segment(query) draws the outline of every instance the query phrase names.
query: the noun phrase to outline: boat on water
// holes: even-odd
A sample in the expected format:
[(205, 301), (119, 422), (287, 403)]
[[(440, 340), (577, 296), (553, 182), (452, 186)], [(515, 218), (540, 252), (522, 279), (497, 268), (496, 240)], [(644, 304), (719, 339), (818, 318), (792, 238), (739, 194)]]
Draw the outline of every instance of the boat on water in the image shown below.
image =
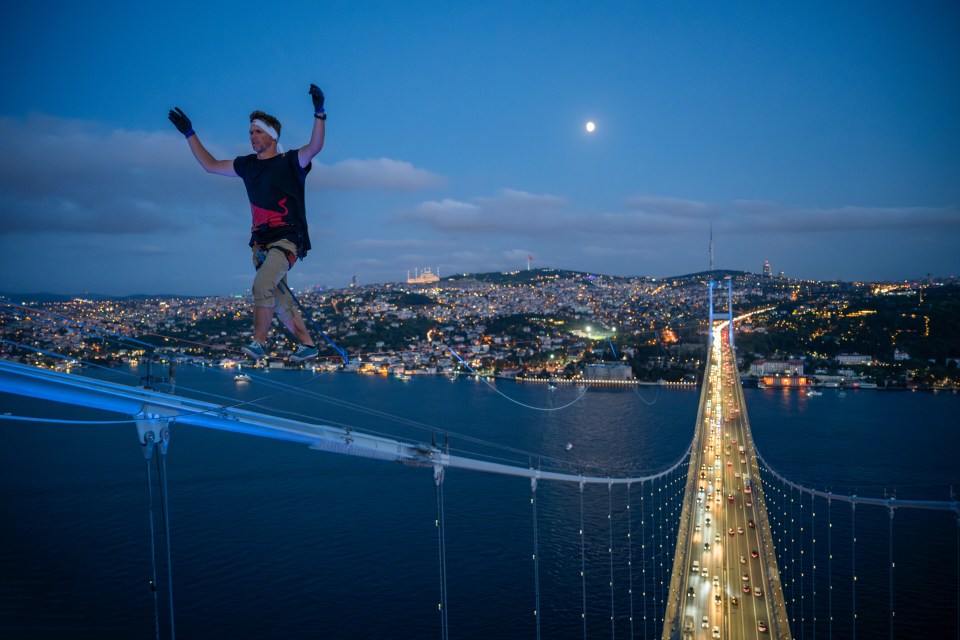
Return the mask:
[(246, 374), (241, 373), (234, 376), (234, 380), (239, 383), (247, 383), (251, 381), (251, 377)]
[(817, 391), (813, 389), (811, 389), (806, 392), (806, 396), (811, 397), (818, 396), (822, 396), (822, 392)]
[(564, 449), (567, 451), (571, 450), (573, 447), (572, 443), (569, 442), (564, 445)]
[(410, 380), (411, 378), (412, 377), (408, 374), (404, 373), (397, 373), (393, 375), (396, 379), (403, 380)]

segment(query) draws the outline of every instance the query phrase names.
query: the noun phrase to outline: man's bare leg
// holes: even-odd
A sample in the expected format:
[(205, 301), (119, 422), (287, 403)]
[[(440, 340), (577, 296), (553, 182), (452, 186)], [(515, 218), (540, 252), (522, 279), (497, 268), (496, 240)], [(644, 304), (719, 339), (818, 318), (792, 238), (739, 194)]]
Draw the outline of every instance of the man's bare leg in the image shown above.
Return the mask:
[(285, 326), (292, 332), (300, 343), (309, 346), (316, 346), (306, 326), (301, 314), (294, 312), (289, 318), (284, 321)]
[(254, 307), (254, 337), (260, 344), (265, 346), (269, 331), (274, 311), (272, 307)]

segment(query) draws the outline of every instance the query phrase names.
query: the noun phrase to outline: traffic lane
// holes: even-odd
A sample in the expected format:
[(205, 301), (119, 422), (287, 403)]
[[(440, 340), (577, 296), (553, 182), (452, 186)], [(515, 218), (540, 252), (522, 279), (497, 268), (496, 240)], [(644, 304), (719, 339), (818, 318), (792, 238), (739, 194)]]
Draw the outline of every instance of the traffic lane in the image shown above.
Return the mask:
[[(706, 631), (709, 635), (713, 625), (722, 626), (721, 612), (711, 611), (712, 581), (709, 576), (719, 575), (717, 565), (721, 552), (717, 547), (713, 538), (715, 527), (706, 525), (706, 518), (714, 514), (712, 509), (708, 510), (705, 505), (710, 504), (705, 500), (701, 502), (694, 501), (693, 513), (687, 515), (693, 522), (692, 532), (688, 539), (687, 551), (688, 565), (684, 571), (686, 577), (685, 586), (681, 596), (681, 625), (686, 626), (688, 615), (694, 624), (694, 631), (703, 630), (702, 624), (703, 616), (706, 615), (710, 626)], [(699, 488), (702, 484), (705, 490), (709, 484), (716, 484), (716, 479), (711, 471), (711, 475), (700, 479), (698, 474), (697, 488), (699, 497)], [(694, 559), (699, 561), (699, 567), (707, 572), (708, 578), (693, 574), (692, 567)], [(697, 463), (702, 466), (711, 461), (708, 453), (698, 454)], [(702, 432), (703, 440), (709, 439), (710, 430), (705, 428)], [(711, 544), (709, 552), (704, 547), (705, 542)], [(706, 448), (702, 440), (701, 450)]]
[[(762, 619), (758, 610), (758, 604), (752, 594), (754, 574), (748, 561), (741, 565), (739, 561), (740, 557), (747, 558), (746, 547), (750, 544), (746, 531), (742, 534), (738, 533), (737, 527), (740, 523), (741, 510), (734, 505), (730, 505), (726, 511), (734, 530), (734, 535), (727, 534), (731, 541), (730, 547), (731, 559), (728, 563), (730, 579), (738, 595), (740, 615), (737, 624), (742, 637), (752, 638), (757, 633), (756, 624), (758, 619)], [(748, 576), (746, 582), (742, 579), (744, 575)], [(748, 589), (747, 593), (743, 591), (744, 587)]]
[[(759, 637), (763, 632), (759, 631), (758, 622), (769, 620), (768, 600), (765, 596), (768, 591), (765, 575), (757, 559), (752, 558), (751, 550), (759, 547), (759, 538), (754, 527), (748, 526), (751, 520), (755, 522), (755, 507), (745, 505), (751, 494), (746, 494), (743, 490), (744, 484), (734, 484), (734, 502), (728, 502), (725, 517), (729, 521), (728, 536), (737, 542), (730, 545), (731, 554), (727, 566), (732, 568), (732, 575), (736, 576), (740, 588), (742, 614), (736, 624), (743, 637)], [(738, 463), (730, 468), (729, 481), (735, 483), (743, 480), (741, 471), (741, 478), (736, 478), (736, 469), (740, 469), (742, 465)], [(759, 583), (762, 595), (758, 597), (753, 594)], [(745, 582), (741, 577), (745, 575), (749, 578)], [(734, 529), (734, 534), (729, 535), (730, 528)], [(745, 586), (749, 590), (745, 594), (743, 590)], [(740, 560), (742, 556), (745, 562), (741, 565)], [(738, 485), (740, 490), (735, 490)]]
[[(759, 552), (761, 541), (760, 534), (755, 527), (749, 527), (750, 515), (755, 515), (754, 507), (743, 508), (743, 516), (746, 521), (745, 531), (739, 549), (743, 551), (747, 561), (744, 573), (748, 576), (749, 594), (744, 594), (749, 600), (754, 624), (760, 621), (769, 622), (771, 616), (769, 595), (771, 591), (767, 573), (764, 569)], [(753, 557), (753, 551), (758, 551), (758, 558)], [(757, 596), (755, 590), (759, 587), (761, 595)], [(755, 628), (756, 634), (764, 633)]]

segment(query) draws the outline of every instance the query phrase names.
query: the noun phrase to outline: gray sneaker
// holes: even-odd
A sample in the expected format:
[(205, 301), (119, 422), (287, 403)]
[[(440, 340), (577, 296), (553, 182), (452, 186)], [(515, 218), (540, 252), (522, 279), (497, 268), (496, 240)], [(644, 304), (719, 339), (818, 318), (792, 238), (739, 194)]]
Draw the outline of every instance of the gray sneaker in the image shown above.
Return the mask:
[(319, 352), (316, 346), (309, 346), (300, 344), (296, 351), (290, 358), (291, 361), (298, 362), (317, 357)]
[(255, 359), (260, 359), (265, 357), (265, 352), (263, 346), (254, 338), (249, 345), (244, 345), (241, 349), (245, 354)]

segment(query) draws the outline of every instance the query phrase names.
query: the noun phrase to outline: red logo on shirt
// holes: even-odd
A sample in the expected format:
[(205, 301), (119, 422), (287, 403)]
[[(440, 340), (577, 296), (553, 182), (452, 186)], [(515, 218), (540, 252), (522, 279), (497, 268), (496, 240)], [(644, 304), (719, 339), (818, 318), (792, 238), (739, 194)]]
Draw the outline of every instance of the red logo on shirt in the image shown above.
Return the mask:
[(251, 210), (254, 230), (264, 225), (272, 227), (284, 226), (288, 224), (283, 220), (288, 214), (288, 210), (285, 204), (287, 197), (280, 200), (278, 204), (282, 211), (275, 211), (263, 208), (251, 203)]

